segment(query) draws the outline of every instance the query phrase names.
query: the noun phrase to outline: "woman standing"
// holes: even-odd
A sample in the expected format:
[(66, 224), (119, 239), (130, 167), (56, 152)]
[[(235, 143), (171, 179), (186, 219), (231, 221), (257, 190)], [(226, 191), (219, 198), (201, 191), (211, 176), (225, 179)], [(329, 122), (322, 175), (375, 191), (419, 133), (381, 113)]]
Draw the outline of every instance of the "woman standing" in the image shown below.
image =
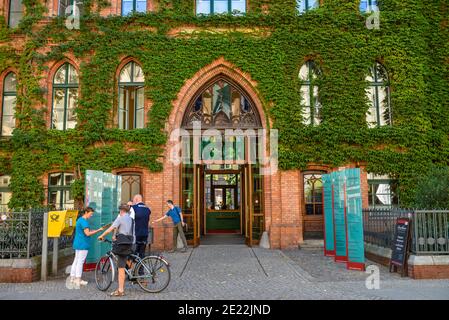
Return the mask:
[(91, 231), (90, 226), (88, 221), (93, 215), (94, 211), (91, 207), (87, 207), (84, 211), (83, 215), (78, 219), (76, 223), (75, 236), (73, 244), (73, 248), (75, 251), (75, 258), (71, 267), (70, 282), (76, 286), (87, 285), (88, 281), (81, 280), (82, 270), (83, 272), (83, 266), (89, 251), (90, 245), (90, 236), (91, 236), (103, 230), (104, 228), (99, 229)]

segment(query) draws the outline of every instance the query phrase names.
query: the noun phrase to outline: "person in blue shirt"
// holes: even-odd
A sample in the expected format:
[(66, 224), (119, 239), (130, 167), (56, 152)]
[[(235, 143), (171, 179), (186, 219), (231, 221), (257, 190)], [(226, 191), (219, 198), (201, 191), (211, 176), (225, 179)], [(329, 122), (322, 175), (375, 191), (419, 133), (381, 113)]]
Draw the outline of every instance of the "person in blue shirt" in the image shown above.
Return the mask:
[(73, 243), (73, 248), (75, 251), (75, 257), (71, 267), (70, 282), (79, 287), (81, 285), (87, 285), (87, 281), (81, 280), (83, 268), (84, 263), (88, 254), (90, 247), (90, 236), (91, 236), (103, 230), (105, 228), (101, 228), (96, 230), (90, 230), (90, 226), (88, 221), (93, 215), (94, 211), (91, 207), (87, 207), (84, 211), (83, 215), (77, 220), (75, 230), (75, 235)]
[(152, 222), (154, 223), (158, 222), (168, 217), (172, 219), (174, 225), (173, 230), (173, 249), (169, 252), (174, 252), (177, 247), (177, 239), (179, 234), (182, 240), (184, 246), (181, 250), (182, 252), (186, 252), (188, 247), (183, 228), (185, 225), (183, 218), (181, 209), (177, 206), (174, 206), (173, 200), (167, 200), (167, 206), (169, 207), (169, 211), (162, 217)]
[(133, 202), (130, 208), (130, 216), (134, 219), (135, 223), (134, 225), (135, 229), (136, 245), (136, 252), (142, 259), (145, 255), (145, 251), (148, 240), (149, 229), (150, 225), (150, 218), (151, 212), (150, 208), (143, 203), (143, 199), (142, 195), (138, 194), (133, 197)]

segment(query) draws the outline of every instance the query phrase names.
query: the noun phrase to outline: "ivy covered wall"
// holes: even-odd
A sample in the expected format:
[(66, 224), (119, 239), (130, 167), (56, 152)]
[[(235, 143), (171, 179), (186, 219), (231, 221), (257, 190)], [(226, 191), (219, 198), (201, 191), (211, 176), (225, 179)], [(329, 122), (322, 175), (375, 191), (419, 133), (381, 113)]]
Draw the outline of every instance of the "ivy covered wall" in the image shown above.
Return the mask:
[[(92, 1), (85, 3), (87, 14), (81, 19), (80, 30), (67, 30), (64, 18), (54, 18), (43, 24), (39, 22), (45, 14), (45, 7), (36, 0), (22, 0), (26, 7), (26, 14), (17, 30), (9, 30), (0, 18), (0, 72), (9, 67), (17, 69), (19, 82), (16, 115), (18, 126), (12, 138), (0, 140), (0, 173), (11, 175), (12, 200), (9, 207), (18, 208), (41, 205), (45, 197), (41, 177), (47, 172), (54, 169), (77, 172), (73, 190), (77, 198), (83, 198), (83, 173), (85, 169), (110, 170), (114, 168), (142, 166), (154, 171), (162, 170), (163, 148), (167, 138), (164, 127), (178, 93), (184, 82), (205, 66), (222, 57), (250, 75), (258, 84), (257, 88), (267, 115), (279, 133), (279, 162), (282, 169), (303, 169), (311, 162), (337, 166), (350, 162), (366, 163), (368, 172), (388, 174), (400, 181), (401, 206), (413, 205), (413, 196), (417, 177), (431, 164), (449, 164), (449, 1), (445, 0), (380, 0), (380, 29), (369, 30), (365, 25), (367, 15), (360, 14), (357, 0), (324, 0), (322, 7), (299, 16), (295, 8), (296, 0), (251, 0), (249, 12), (244, 16), (220, 15), (199, 18), (194, 15), (194, 1), (178, 0), (159, 0), (159, 12), (123, 17), (100, 17), (92, 7)], [(40, 84), (40, 77), (48, 72), (48, 65), (59, 61), (70, 52), (80, 62), (80, 97), (77, 110), (77, 129), (64, 131), (48, 130), (45, 120), (52, 103), (46, 100), (48, 88)], [(136, 58), (144, 69), (146, 97), (152, 102), (145, 129), (124, 131), (114, 128), (111, 114), (117, 103), (116, 72), (121, 59), (129, 56)], [(365, 75), (376, 60), (386, 67), (390, 78), (393, 125), (371, 129), (366, 124), (367, 101)], [(298, 75), (299, 68), (309, 58), (319, 63), (322, 73), (319, 83), (323, 117), (323, 123), (314, 127), (303, 125)], [(170, 31), (184, 26), (195, 27), (198, 31), (188, 36), (171, 36)], [(19, 51), (14, 48), (14, 43), (22, 34), (25, 40)], [(229, 32), (206, 32), (215, 28), (229, 28)], [(108, 5), (102, 1), (95, 3), (100, 7)], [(127, 152), (130, 145), (134, 151)]]

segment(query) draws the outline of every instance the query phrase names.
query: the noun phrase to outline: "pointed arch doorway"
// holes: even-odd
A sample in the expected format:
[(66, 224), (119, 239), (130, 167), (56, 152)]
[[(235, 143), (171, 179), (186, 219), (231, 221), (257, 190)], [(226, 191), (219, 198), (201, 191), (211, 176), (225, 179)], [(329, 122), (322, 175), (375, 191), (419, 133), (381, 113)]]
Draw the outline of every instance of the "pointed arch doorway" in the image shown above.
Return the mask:
[(259, 159), (264, 153), (263, 139), (261, 135), (262, 121), (254, 102), (245, 90), (230, 78), (221, 74), (203, 85), (190, 100), (184, 113), (182, 121), (182, 157), (180, 187), (181, 206), (189, 227), (186, 236), (191, 245), (197, 246), (202, 243), (210, 243), (211, 236), (215, 239), (212, 244), (220, 243), (220, 238), (224, 244), (244, 242), (249, 246), (257, 244), (264, 229), (263, 177), (259, 171)]

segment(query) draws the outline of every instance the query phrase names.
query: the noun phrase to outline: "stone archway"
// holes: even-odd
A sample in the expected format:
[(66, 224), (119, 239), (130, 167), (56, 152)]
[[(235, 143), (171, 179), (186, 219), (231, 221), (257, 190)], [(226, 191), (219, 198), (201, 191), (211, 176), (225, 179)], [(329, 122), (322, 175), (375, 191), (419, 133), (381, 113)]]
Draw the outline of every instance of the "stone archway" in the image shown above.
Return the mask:
[[(220, 58), (196, 73), (191, 79), (187, 80), (178, 95), (178, 98), (173, 103), (173, 108), (166, 126), (166, 130), (170, 136), (173, 131), (182, 127), (184, 117), (193, 100), (197, 97), (199, 92), (212, 83), (217, 79), (231, 83), (233, 87), (237, 88), (250, 100), (258, 119), (256, 129), (260, 128), (269, 129), (262, 102), (256, 89), (257, 83), (251, 79), (249, 75), (243, 72), (223, 58)], [(174, 199), (181, 199), (181, 195), (180, 191), (181, 187), (181, 166), (170, 162), (166, 161), (164, 165), (164, 170), (166, 181), (170, 181), (170, 190), (166, 190), (167, 194), (172, 194)], [(270, 196), (271, 192), (271, 177), (267, 176), (262, 178), (263, 192), (266, 196), (261, 201), (266, 210), (264, 210), (265, 216), (269, 210), (271, 202)], [(172, 149), (177, 143), (177, 141), (169, 141), (165, 153), (165, 159), (170, 159), (170, 153)], [(260, 221), (263, 229), (266, 229), (266, 225), (271, 221), (270, 217), (262, 217)], [(268, 146), (266, 146), (264, 151), (268, 153)]]

